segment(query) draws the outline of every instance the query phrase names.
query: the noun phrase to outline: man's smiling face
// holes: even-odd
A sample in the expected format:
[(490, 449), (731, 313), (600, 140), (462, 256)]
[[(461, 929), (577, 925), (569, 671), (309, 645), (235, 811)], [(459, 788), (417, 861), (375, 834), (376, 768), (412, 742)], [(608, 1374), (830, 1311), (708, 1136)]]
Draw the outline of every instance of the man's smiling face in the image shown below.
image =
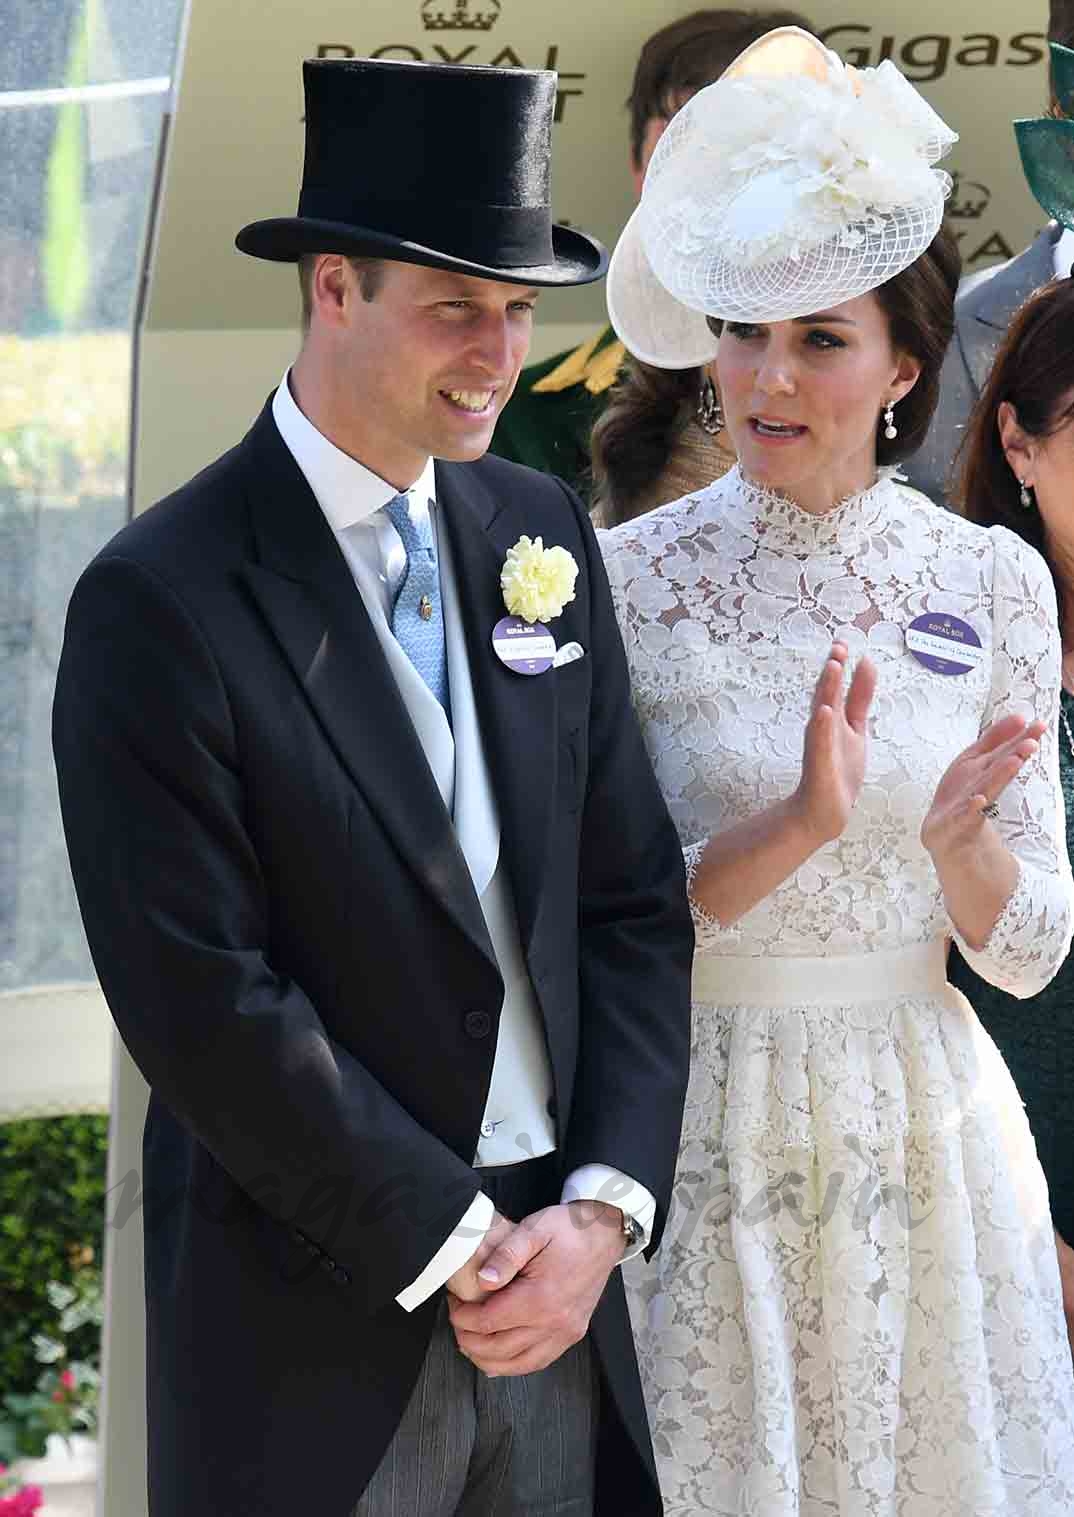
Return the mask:
[(416, 477), (429, 457), (458, 461), (476, 460), (487, 451), (498, 416), (514, 388), (530, 344), (536, 289), (398, 262), (385, 262), (372, 300), (364, 299), (355, 270), (341, 258), (338, 269), (346, 291), (331, 332), (336, 371), (336, 398), (352, 415), (362, 444), (356, 456), (390, 481)]

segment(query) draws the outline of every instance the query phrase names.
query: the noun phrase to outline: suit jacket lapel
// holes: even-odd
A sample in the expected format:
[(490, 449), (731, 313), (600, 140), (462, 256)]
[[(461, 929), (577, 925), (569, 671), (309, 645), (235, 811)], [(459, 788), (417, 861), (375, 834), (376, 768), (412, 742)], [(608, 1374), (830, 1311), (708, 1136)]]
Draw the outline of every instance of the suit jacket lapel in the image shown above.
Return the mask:
[(520, 534), (513, 529), (511, 516), (462, 465), (436, 463), (437, 494), (456, 572), (473, 688), (500, 815), (503, 855), (511, 878), (523, 946), (528, 949), (540, 907), (551, 798), (555, 794), (557, 753), (555, 682), (550, 673), (529, 677), (512, 673), (496, 657), (491, 642), (492, 629), (505, 614), (499, 577), (507, 550)]
[(247, 565), (243, 576), (333, 746), (413, 871), (448, 914), (484, 954), (495, 961), (477, 898), (449, 816), (371, 622), (334, 537), (306, 481), (278, 433), (267, 407), (246, 442), (251, 458), (249, 497), (258, 560)]

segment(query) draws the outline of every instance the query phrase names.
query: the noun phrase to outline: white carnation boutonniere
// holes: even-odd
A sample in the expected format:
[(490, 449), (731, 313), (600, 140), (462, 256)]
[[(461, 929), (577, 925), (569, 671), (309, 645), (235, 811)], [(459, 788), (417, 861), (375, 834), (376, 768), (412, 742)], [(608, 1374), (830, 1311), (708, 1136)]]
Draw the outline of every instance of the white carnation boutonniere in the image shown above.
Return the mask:
[(507, 553), (500, 580), (505, 606), (510, 616), (516, 616), (531, 624), (548, 622), (561, 615), (564, 609), (575, 597), (574, 587), (579, 568), (572, 555), (564, 548), (555, 546), (545, 549), (541, 536), (533, 540), (524, 535)]

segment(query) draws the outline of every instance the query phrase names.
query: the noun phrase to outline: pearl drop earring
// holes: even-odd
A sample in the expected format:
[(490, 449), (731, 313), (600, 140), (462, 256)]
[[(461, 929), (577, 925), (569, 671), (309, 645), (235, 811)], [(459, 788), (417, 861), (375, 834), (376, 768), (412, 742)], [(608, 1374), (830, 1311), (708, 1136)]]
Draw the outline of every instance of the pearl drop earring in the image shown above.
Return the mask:
[(896, 439), (898, 435), (898, 430), (895, 425), (894, 420), (894, 406), (895, 402), (889, 400), (884, 411), (885, 430), (884, 434), (886, 439), (890, 441)]

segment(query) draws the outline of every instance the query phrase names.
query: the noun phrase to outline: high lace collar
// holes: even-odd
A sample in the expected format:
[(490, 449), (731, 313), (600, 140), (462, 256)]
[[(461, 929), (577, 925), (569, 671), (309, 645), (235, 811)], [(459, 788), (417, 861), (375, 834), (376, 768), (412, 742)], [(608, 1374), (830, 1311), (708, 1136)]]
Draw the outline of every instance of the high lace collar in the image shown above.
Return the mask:
[(720, 483), (733, 503), (742, 526), (752, 530), (761, 546), (771, 551), (804, 554), (836, 548), (843, 552), (854, 548), (867, 536), (875, 532), (887, 514), (894, 490), (895, 469), (881, 468), (876, 481), (865, 490), (847, 497), (826, 513), (818, 514), (808, 511), (789, 498), (747, 477), (737, 464)]

